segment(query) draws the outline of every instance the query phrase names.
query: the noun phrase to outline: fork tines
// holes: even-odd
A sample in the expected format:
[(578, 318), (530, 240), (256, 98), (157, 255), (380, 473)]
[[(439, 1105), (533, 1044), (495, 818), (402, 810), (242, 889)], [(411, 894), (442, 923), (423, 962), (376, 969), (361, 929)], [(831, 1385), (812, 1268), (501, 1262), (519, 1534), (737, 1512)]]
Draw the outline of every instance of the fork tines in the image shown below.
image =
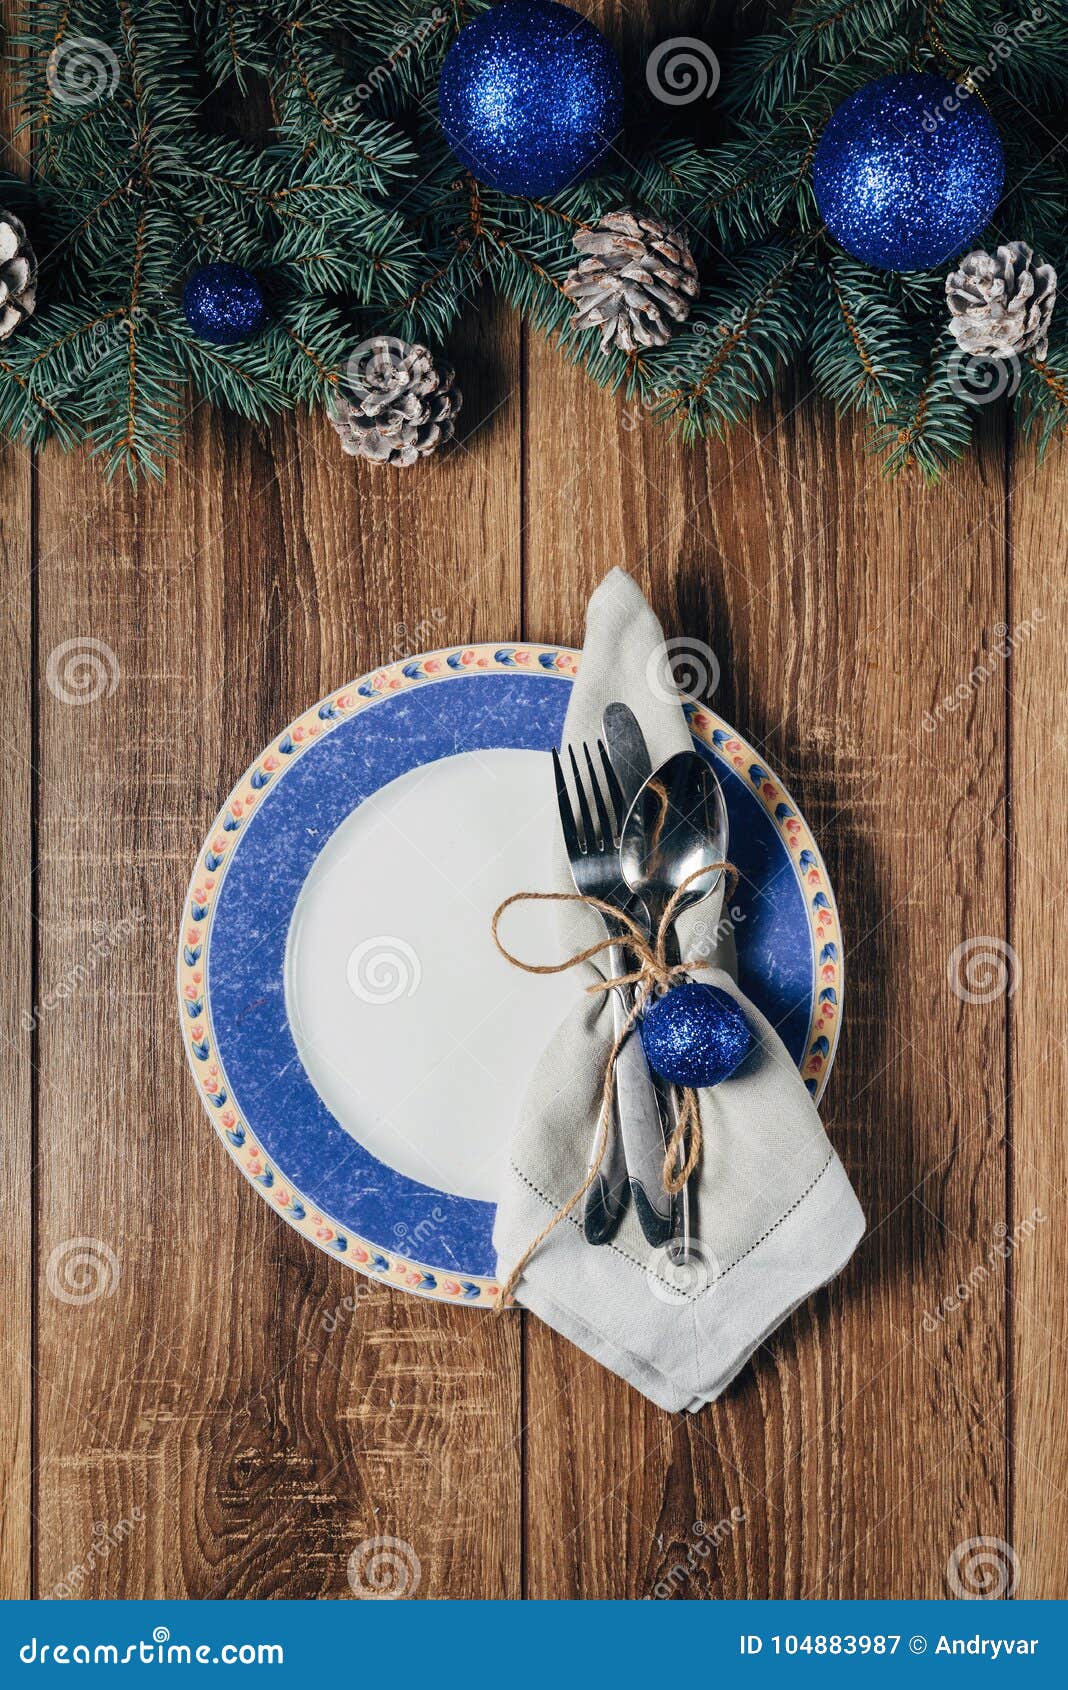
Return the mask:
[(552, 753), (557, 799), (565, 845), (569, 856), (617, 848), (625, 818), (623, 795), (603, 741), (598, 738), (597, 749), (604, 777), (604, 786), (599, 778), (589, 744), (583, 741), (581, 748), (597, 822), (596, 826), (574, 746), (568, 746), (568, 752), (578, 813), (576, 818), (560, 756), (554, 748)]

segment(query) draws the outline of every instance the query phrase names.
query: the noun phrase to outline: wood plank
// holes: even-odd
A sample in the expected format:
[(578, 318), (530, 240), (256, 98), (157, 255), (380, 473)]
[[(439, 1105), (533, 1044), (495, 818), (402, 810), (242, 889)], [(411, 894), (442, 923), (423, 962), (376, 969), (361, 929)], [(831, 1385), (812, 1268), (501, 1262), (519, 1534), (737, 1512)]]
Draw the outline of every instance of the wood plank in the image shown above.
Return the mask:
[[(0, 712), (9, 729), (8, 750), (0, 776), (0, 826), (9, 854), (9, 881), (0, 911), (0, 1035), (3, 1039), (4, 1084), (0, 1096), (0, 1210), (6, 1244), (0, 1262), (0, 1600), (31, 1595), (33, 1486), (32, 1465), (32, 1287), (33, 1283), (32, 1172), (34, 1156), (31, 1081), (34, 1054), (32, 841), (31, 828), (35, 743), (32, 711), (32, 456), (10, 442), (0, 442), (0, 557), (4, 563), (0, 595)], [(6, 58), (0, 65), (0, 135), (6, 172), (23, 176), (27, 168), (27, 138), (15, 136), (19, 116), (12, 63)]]
[[(540, 1598), (672, 1595), (746, 1597), (942, 1596), (948, 1556), (963, 1538), (1005, 1531), (1003, 1307), (996, 1292), (927, 1332), (922, 1319), (985, 1251), (1003, 1214), (1004, 1003), (976, 1013), (948, 989), (947, 961), (960, 943), (1004, 928), (1005, 841), (991, 818), (1001, 796), (1005, 751), (1003, 698), (990, 688), (925, 736), (919, 721), (973, 664), (976, 647), (1004, 614), (1002, 441), (988, 418), (979, 453), (939, 491), (882, 480), (858, 430), (837, 422), (796, 383), (730, 442), (687, 452), (622, 400), (599, 393), (543, 341), (530, 337), (527, 354), (525, 637), (581, 641), (585, 599), (602, 574), (617, 562), (636, 575), (671, 632), (709, 642), (723, 669), (715, 703), (786, 779), (821, 841), (838, 891), (848, 948), (846, 1032), (823, 1115), (869, 1215), (870, 1237), (845, 1275), (777, 1334), (722, 1401), (693, 1421), (671, 1421), (538, 1324), (527, 1323), (525, 1357), (528, 1475), (527, 1594)], [(628, 33), (669, 34), (659, 15), (655, 26), (628, 19)], [(602, 4), (597, 21), (618, 21), (622, 10)]]
[(0, 816), (8, 853), (10, 884), (0, 905), (0, 1028), (3, 1038), (4, 1083), (0, 1095), (0, 1207), (5, 1243), (0, 1265), (0, 1598), (28, 1597), (31, 1593), (32, 1457), (32, 1169), (34, 1157), (31, 1082), (35, 1022), (32, 973), (32, 872), (31, 817), (34, 743), (31, 725), (31, 458), (24, 450), (6, 443), (0, 449), (0, 553), (4, 566), (0, 613), (0, 710), (11, 731), (0, 777)]
[(363, 1540), (387, 1535), (407, 1542), (420, 1564), (419, 1596), (508, 1596), (519, 1588), (518, 1328), (372, 1287), (281, 1224), (231, 1166), (195, 1099), (179, 1044), (171, 981), (181, 901), (197, 848), (229, 786), (277, 730), (312, 701), (379, 661), (433, 614), (436, 642), (519, 635), (519, 406), (493, 411), (518, 378), (518, 334), (509, 319), (491, 311), (452, 350), (467, 387), (463, 446), (411, 479), (344, 459), (326, 420), (231, 431), (201, 412), (163, 493), (103, 485), (88, 456), (46, 457), (40, 509), (40, 674), (67, 641), (94, 641), (107, 685), (79, 708), (42, 684), (40, 811), (41, 981), (71, 977), (100, 923), (109, 935), (90, 973), (42, 1025), (40, 1249), (56, 1280), (66, 1241), (88, 1237), (100, 1272), (96, 1295), (63, 1300), (41, 1273), (39, 1330), (40, 1592), (94, 1596), (348, 1596), (347, 1558)]
[(1068, 771), (1068, 744), (1064, 724), (1064, 652), (1068, 631), (1064, 562), (1068, 549), (1068, 451), (1061, 445), (1039, 468), (1030, 449), (1017, 453), (1012, 497), (1011, 652), (1004, 675), (1012, 709), (1010, 810), (1013, 851), (1010, 941), (1014, 950), (1012, 1089), (1012, 1182), (1006, 1248), (1013, 1344), (1009, 1462), (1015, 1502), (1012, 1542), (1019, 1561), (1018, 1595), (1063, 1600), (1068, 1594), (1068, 1414), (1064, 1386), (1068, 1357), (1068, 1080), (1064, 1008), (1068, 947), (1064, 926), (1065, 873), (1060, 804)]

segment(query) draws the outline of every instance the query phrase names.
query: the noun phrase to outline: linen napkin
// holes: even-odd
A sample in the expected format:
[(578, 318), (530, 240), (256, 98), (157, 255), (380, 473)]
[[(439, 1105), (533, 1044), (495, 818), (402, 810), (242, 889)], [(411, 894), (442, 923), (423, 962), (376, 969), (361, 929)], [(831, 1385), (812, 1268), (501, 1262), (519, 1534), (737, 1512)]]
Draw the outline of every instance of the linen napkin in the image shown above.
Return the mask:
[[(582, 1204), (556, 1226), (527, 1264), (514, 1294), (518, 1302), (668, 1411), (695, 1410), (719, 1396), (761, 1343), (804, 1299), (842, 1270), (864, 1232), (864, 1215), (800, 1076), (775, 1030), (741, 992), (733, 977), (734, 948), (720, 893), (683, 914), (677, 927), (683, 958), (707, 957), (716, 964), (692, 976), (725, 989), (742, 1005), (758, 1046), (731, 1078), (699, 1093), (704, 1150), (690, 1185), (693, 1250), (690, 1265), (680, 1268), (646, 1242), (630, 1203), (610, 1244), (590, 1247), (582, 1234)], [(494, 1239), (502, 1284), (534, 1238), (583, 1181), (599, 1112), (605, 1068), (614, 1037), (609, 993), (589, 995), (584, 988), (597, 978), (597, 960), (574, 968), (575, 1007), (551, 1039), (522, 1103), (498, 1200)], [(589, 601), (585, 650), (567, 713), (563, 743), (598, 739), (604, 705), (615, 699), (630, 704), (644, 730), (654, 766), (692, 743), (679, 700), (662, 682), (666, 671), (662, 628), (632, 578), (614, 569)], [(556, 904), (561, 960), (605, 937), (599, 917), (579, 904)], [(561, 838), (554, 859), (555, 891), (574, 891)], [(552, 773), (547, 757), (543, 803), (556, 817)]]

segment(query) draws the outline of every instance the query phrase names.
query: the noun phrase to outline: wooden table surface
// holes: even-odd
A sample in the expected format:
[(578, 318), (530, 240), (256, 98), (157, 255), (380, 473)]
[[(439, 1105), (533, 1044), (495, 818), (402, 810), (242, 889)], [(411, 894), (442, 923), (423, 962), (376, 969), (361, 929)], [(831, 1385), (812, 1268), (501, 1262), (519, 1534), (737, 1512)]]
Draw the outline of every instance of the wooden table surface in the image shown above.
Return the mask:
[[(369, 1537), (397, 1537), (419, 1558), (419, 1597), (913, 1597), (946, 1595), (948, 1559), (968, 1539), (991, 1537), (1021, 1596), (1068, 1597), (1067, 940), (1063, 820), (1068, 453), (1037, 466), (998, 406), (982, 413), (978, 452), (936, 489), (882, 478), (859, 429), (836, 421), (799, 376), (728, 442), (688, 451), (574, 370), (506, 310), (485, 302), (451, 350), (467, 396), (460, 446), (410, 473), (353, 466), (321, 418), (255, 430), (198, 413), (162, 492), (104, 485), (87, 454), (0, 454), (4, 844), (0, 1320), (1, 1594), (145, 1597), (349, 1596), (348, 1556)], [(847, 1014), (823, 1115), (869, 1216), (869, 1234), (846, 1272), (774, 1335), (722, 1400), (696, 1417), (669, 1418), (530, 1317), (495, 1319), (370, 1287), (349, 1313), (353, 1276), (281, 1223), (231, 1165), (194, 1096), (179, 1040), (172, 971), (181, 902), (197, 848), (229, 785), (280, 727), (317, 697), (407, 646), (493, 639), (581, 642), (587, 594), (615, 563), (633, 572), (671, 632), (708, 640), (723, 670), (715, 703), (786, 779), (815, 829), (835, 881), (846, 938)], [(67, 641), (111, 666), (94, 703), (63, 701)], [(961, 994), (962, 968), (984, 951), (1002, 956), (1004, 980)], [(91, 1240), (99, 1295), (70, 1291), (78, 1240)]]

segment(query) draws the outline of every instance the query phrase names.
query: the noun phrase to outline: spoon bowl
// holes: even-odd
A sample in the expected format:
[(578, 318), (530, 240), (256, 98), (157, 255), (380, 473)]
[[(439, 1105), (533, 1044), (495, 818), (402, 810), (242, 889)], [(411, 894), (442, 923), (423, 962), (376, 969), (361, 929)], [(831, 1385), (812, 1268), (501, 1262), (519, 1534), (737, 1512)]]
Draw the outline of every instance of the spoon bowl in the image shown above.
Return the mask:
[(721, 785), (709, 761), (698, 752), (690, 750), (676, 754), (651, 774), (635, 798), (624, 824), (620, 848), (620, 862), (627, 885), (648, 910), (652, 932), (656, 931), (670, 901), (691, 875), (698, 876), (686, 887), (676, 907), (676, 916), (710, 896), (722, 880), (724, 869), (714, 866), (725, 861), (728, 843), (728, 819)]

